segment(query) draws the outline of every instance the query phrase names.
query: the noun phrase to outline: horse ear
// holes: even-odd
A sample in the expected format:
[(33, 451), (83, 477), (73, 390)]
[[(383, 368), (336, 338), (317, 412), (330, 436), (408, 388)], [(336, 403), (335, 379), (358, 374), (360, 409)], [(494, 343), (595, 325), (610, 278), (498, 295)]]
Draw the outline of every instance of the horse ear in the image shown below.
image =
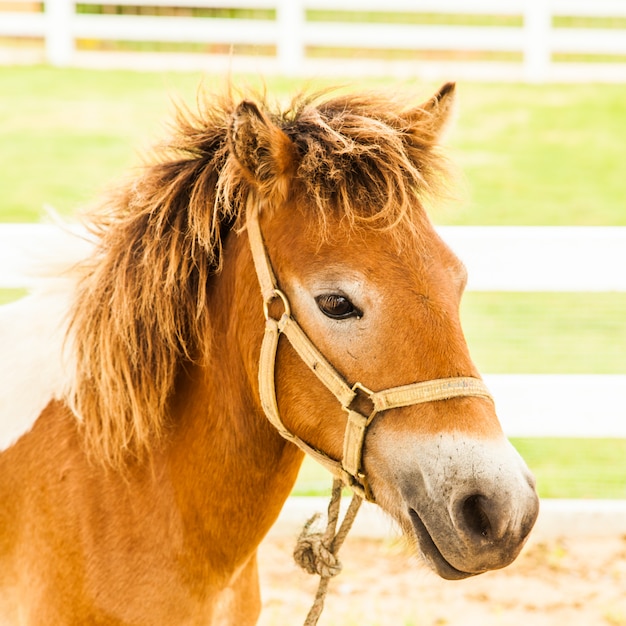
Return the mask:
[(455, 95), (456, 85), (452, 82), (448, 82), (443, 85), (431, 98), (412, 111), (411, 117), (422, 129), (426, 128), (431, 136), (434, 144), (440, 142), (448, 129), (452, 120), (455, 107)]
[(290, 181), (295, 170), (295, 148), (284, 132), (278, 127), (251, 101), (244, 100), (236, 108), (231, 119), (228, 135), (231, 151), (246, 177), (262, 195), (282, 200), (286, 198)]

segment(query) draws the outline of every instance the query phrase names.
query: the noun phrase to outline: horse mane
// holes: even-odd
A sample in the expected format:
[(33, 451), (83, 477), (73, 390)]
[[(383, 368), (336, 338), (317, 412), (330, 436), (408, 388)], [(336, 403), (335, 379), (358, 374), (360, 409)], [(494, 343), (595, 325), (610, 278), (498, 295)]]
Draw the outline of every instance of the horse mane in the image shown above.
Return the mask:
[[(226, 95), (203, 97), (197, 113), (179, 109), (170, 139), (159, 147), (138, 176), (107, 196), (86, 218), (98, 241), (94, 253), (85, 263), (70, 316), (69, 337), (77, 365), (65, 399), (82, 424), (87, 448), (93, 456), (118, 468), (149, 453), (168, 431), (168, 402), (174, 389), (176, 377), (185, 363), (204, 361), (210, 350), (211, 325), (207, 305), (211, 280), (221, 270), (223, 241), (228, 232), (245, 224), (245, 200), (251, 191), (274, 202), (298, 197), (300, 209), (316, 211), (322, 233), (330, 210), (344, 216), (354, 228), (392, 228), (401, 222), (411, 225), (423, 220), (423, 202), (441, 192), (447, 169), (445, 160), (436, 148), (440, 128), (428, 106), (408, 108), (405, 102), (371, 94), (349, 95), (326, 93), (298, 97), (285, 110), (270, 106), (263, 96), (248, 94), (236, 97), (231, 89)], [(263, 163), (264, 147), (235, 137), (236, 121), (242, 114), (242, 99), (259, 114), (261, 120), (287, 137), (291, 146), (288, 184), (282, 186)], [(245, 159), (257, 159), (258, 172), (251, 168)]]

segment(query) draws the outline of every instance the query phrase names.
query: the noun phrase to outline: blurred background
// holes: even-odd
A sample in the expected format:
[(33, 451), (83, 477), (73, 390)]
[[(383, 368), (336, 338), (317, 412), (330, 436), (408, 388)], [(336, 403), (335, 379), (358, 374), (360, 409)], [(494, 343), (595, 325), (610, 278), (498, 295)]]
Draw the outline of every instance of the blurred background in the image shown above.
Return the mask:
[[(33, 239), (36, 231), (20, 225), (46, 221), (46, 205), (70, 220), (109, 186), (133, 171), (166, 130), (177, 103), (195, 106), (199, 86), (210, 93), (232, 83), (263, 88), (280, 102), (301, 91), (331, 86), (407, 93), (418, 102), (427, 98), (445, 79), (458, 82), (459, 112), (447, 146), (460, 171), (460, 201), (432, 209), (432, 218), (470, 269), (470, 283), (462, 307), (464, 326), (473, 356), (495, 394), (504, 428), (537, 476), (540, 495), (547, 499), (626, 502), (626, 0), (332, 0), (47, 0), (0, 0), (0, 304), (26, 294), (27, 281), (9, 271), (22, 237)], [(325, 471), (306, 461), (293, 495), (318, 496), (328, 493), (329, 481)], [(602, 624), (626, 624), (626, 608), (622, 604), (604, 613)], [(551, 548), (537, 556), (551, 566), (565, 558), (564, 547)]]

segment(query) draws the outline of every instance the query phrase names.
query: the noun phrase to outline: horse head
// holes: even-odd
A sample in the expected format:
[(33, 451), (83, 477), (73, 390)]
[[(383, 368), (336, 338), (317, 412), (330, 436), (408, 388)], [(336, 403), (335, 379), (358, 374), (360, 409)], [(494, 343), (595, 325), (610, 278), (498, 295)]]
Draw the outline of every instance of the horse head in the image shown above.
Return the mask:
[[(428, 102), (414, 108), (369, 98), (336, 97), (319, 104), (303, 102), (296, 113), (274, 118), (250, 101), (244, 101), (233, 112), (228, 133), (229, 148), (254, 198), (248, 204), (248, 229), (258, 228), (256, 264), (269, 322), (275, 326), (270, 400), (280, 432), (346, 475), (346, 437), (350, 437), (353, 415), (364, 417), (358, 450), (347, 471), (348, 481), (390, 514), (439, 575), (455, 580), (505, 566), (518, 555), (538, 515), (538, 501), (531, 473), (502, 432), (493, 403), (469, 354), (460, 323), (459, 306), (468, 275), (462, 263), (436, 233), (424, 209), (445, 191), (446, 165), (438, 147), (452, 108), (455, 86), (447, 84)], [(246, 317), (251, 327), (242, 336), (242, 353), (247, 354), (247, 370), (251, 386), (263, 396), (263, 380), (257, 380), (260, 346), (249, 342), (263, 323), (258, 295), (254, 314)], [(455, 393), (440, 392), (415, 401), (428, 381), (470, 391)], [(411, 401), (383, 404), (390, 392), (407, 391)], [(289, 340), (277, 341), (281, 331)], [(344, 384), (348, 398), (341, 402)]]

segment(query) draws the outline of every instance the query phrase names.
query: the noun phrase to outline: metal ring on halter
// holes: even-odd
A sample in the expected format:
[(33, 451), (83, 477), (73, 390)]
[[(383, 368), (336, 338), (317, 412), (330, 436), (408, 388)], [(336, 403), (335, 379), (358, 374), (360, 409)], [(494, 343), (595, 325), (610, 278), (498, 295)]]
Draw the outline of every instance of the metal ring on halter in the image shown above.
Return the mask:
[(269, 298), (264, 301), (263, 306), (264, 315), (266, 321), (270, 319), (269, 312), (269, 304), (278, 297), (283, 303), (284, 310), (283, 314), (290, 318), (291, 314), (291, 311), (289, 302), (287, 296), (279, 289), (275, 288), (272, 294)]

